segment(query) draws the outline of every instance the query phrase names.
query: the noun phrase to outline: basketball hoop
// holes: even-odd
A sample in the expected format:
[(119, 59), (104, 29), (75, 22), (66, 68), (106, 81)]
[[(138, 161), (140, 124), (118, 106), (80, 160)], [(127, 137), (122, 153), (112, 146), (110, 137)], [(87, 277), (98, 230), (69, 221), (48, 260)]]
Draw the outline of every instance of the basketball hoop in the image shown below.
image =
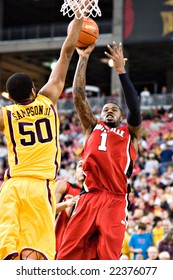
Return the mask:
[(60, 11), (63, 13), (63, 16), (67, 14), (70, 19), (74, 14), (75, 16), (75, 17), (79, 19), (82, 17), (87, 18), (91, 16), (95, 18), (97, 16), (101, 16), (101, 11), (99, 7), (98, 6), (98, 1), (100, 0), (64, 0), (64, 4), (62, 6)]

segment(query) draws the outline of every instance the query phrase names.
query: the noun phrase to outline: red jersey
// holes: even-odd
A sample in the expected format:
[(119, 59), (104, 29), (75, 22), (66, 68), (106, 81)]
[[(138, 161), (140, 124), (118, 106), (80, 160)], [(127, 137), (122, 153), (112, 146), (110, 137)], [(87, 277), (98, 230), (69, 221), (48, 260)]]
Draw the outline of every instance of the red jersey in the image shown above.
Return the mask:
[(109, 191), (116, 194), (125, 194), (128, 192), (127, 185), (128, 179), (131, 175), (136, 158), (137, 154), (131, 139), (131, 136), (129, 131), (128, 126), (124, 125), (113, 128), (107, 126), (103, 121), (99, 121), (88, 138), (85, 144), (84, 148), (82, 152), (83, 161), (83, 170), (86, 176), (84, 186), (86, 191), (89, 191), (99, 189), (105, 189)]
[[(55, 229), (56, 239), (56, 252), (58, 252), (58, 250), (61, 244), (63, 235), (67, 225), (69, 218), (67, 215), (65, 209), (58, 214), (56, 221)], [(67, 182), (66, 187), (66, 191), (63, 196), (61, 200), (62, 202), (64, 199), (65, 195), (70, 194), (74, 196), (79, 195), (81, 190), (81, 187), (76, 184), (74, 184)]]

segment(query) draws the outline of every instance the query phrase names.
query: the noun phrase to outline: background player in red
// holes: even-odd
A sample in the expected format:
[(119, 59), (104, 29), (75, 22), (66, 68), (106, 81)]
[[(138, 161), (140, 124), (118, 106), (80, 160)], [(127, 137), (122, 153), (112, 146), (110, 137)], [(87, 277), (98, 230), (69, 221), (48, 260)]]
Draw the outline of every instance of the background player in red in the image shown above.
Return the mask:
[[(82, 154), (83, 162), (83, 170), (86, 175), (84, 185), (86, 193), (81, 195), (74, 213), (70, 219), (65, 232), (63, 241), (58, 255), (58, 259), (89, 259), (91, 255), (89, 253), (91, 248), (94, 259), (111, 260), (115, 260), (120, 258), (121, 251), (127, 225), (127, 201), (129, 189), (128, 186), (128, 178), (131, 176), (133, 167), (137, 156), (138, 146), (138, 141), (140, 134), (141, 122), (139, 100), (138, 95), (125, 70), (125, 61), (121, 43), (118, 48), (114, 41), (112, 47), (108, 46), (109, 53), (105, 52), (108, 57), (113, 60), (115, 70), (119, 76), (122, 85), (127, 107), (127, 125), (122, 125), (122, 111), (118, 104), (110, 103), (104, 105), (101, 112), (101, 118), (99, 121), (93, 113), (85, 95), (86, 71), (89, 56), (94, 48), (94, 45), (89, 46), (86, 50), (78, 49), (79, 59), (74, 79), (73, 87), (74, 103), (80, 119), (82, 126), (87, 138), (85, 144)], [(97, 243), (95, 238), (92, 244), (92, 235), (97, 236)], [(94, 255), (93, 250), (96, 250)]]
[(81, 191), (84, 180), (84, 175), (82, 167), (84, 161), (80, 160), (77, 164), (76, 169), (74, 176), (76, 180), (76, 182), (75, 183), (71, 183), (65, 180), (58, 180), (56, 184), (55, 196), (56, 198), (56, 213), (57, 215), (55, 228), (56, 242), (56, 254), (57, 254), (62, 241), (63, 235), (73, 208), (79, 197), (79, 195)]

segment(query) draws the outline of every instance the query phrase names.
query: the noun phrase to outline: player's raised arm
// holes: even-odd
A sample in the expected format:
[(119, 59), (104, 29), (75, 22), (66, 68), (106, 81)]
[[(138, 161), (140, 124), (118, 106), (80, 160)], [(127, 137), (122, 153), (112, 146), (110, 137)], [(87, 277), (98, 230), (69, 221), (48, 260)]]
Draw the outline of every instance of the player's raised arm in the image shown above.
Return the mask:
[(95, 43), (85, 49), (81, 49), (77, 48), (77, 51), (79, 55), (79, 58), (74, 78), (73, 83), (73, 94), (74, 104), (75, 106), (85, 134), (88, 135), (91, 133), (93, 126), (97, 123), (97, 119), (93, 113), (88, 100), (85, 94), (86, 78), (86, 71), (89, 58), (89, 57), (95, 46)]
[(60, 56), (54, 68), (51, 73), (48, 81), (45, 85), (40, 91), (40, 93), (50, 98), (55, 105), (64, 87), (66, 77), (71, 58), (74, 52), (82, 25), (83, 19), (77, 19), (75, 18), (72, 23), (71, 25), (71, 29), (70, 29), (66, 39), (65, 40), (61, 49)]
[(105, 52), (108, 58), (112, 59), (114, 64), (114, 67), (117, 73), (118, 74), (122, 85), (123, 91), (128, 109), (127, 116), (127, 120), (130, 131), (134, 138), (138, 139), (140, 135), (141, 123), (140, 107), (140, 103), (138, 95), (129, 77), (126, 72), (125, 67), (126, 58), (124, 58), (122, 47), (122, 44), (120, 43), (118, 48), (115, 42), (113, 42), (113, 47), (107, 46), (109, 51), (109, 53)]

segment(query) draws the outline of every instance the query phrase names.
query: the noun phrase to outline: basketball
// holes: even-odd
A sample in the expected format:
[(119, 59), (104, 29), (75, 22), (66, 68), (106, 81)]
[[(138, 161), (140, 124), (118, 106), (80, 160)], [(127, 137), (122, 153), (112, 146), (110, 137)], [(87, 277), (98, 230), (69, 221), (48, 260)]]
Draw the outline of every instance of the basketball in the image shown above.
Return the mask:
[[(78, 41), (76, 46), (80, 48), (85, 48), (89, 45), (93, 44), (97, 39), (99, 34), (99, 29), (97, 24), (93, 19), (89, 17), (90, 18), (84, 18), (81, 30)], [(72, 23), (70, 23), (68, 27), (68, 32), (71, 24)]]

